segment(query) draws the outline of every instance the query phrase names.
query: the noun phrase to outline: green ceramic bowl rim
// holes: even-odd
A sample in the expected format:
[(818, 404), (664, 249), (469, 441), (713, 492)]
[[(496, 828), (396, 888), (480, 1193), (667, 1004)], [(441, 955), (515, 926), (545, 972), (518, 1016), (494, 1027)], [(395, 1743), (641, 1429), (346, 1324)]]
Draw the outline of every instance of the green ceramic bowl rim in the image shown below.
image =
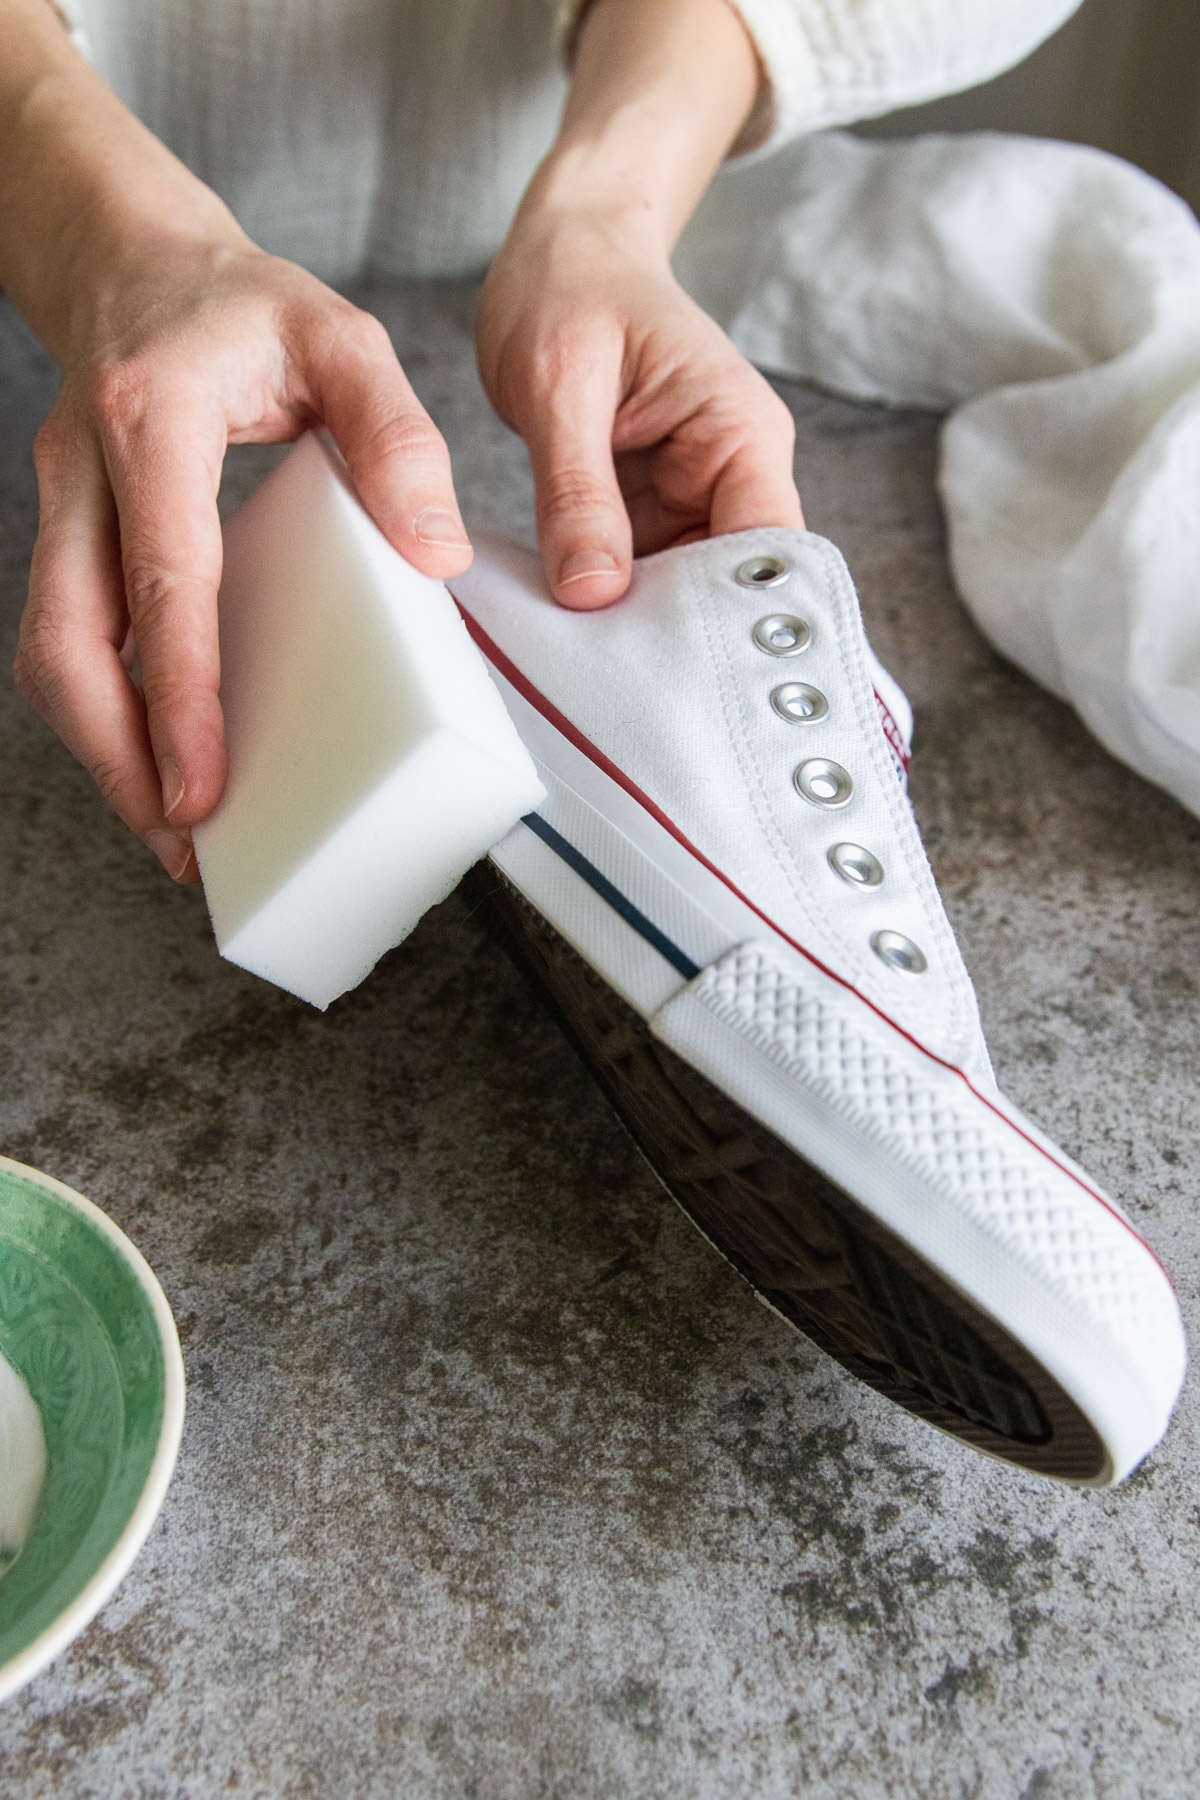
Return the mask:
[(173, 1472), (181, 1438), (184, 1414), (184, 1372), (177, 1332), (168, 1303), (152, 1270), (135, 1246), (100, 1208), (70, 1187), (35, 1169), (0, 1155), (0, 1173), (15, 1176), (47, 1190), (79, 1211), (114, 1247), (133, 1272), (148, 1301), (161, 1344), (164, 1372), (162, 1422), (150, 1470), (137, 1502), (117, 1542), (82, 1589), (41, 1634), (0, 1668), (0, 1702), (10, 1696), (37, 1674), (79, 1634), (116, 1590), (144, 1543), (161, 1508)]

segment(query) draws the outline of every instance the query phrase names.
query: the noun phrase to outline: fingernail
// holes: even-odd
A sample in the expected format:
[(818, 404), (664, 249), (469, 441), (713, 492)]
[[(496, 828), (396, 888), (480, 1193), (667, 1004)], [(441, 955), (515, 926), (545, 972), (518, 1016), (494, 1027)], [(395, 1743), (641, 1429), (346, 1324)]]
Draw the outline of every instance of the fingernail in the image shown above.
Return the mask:
[(619, 572), (620, 565), (616, 557), (607, 551), (596, 549), (577, 552), (566, 557), (560, 567), (558, 586), (566, 585), (593, 576), (608, 575)]
[(192, 846), (188, 839), (174, 832), (160, 829), (149, 833), (145, 841), (174, 880), (179, 880), (186, 871), (192, 855)]
[(185, 783), (182, 770), (173, 757), (165, 756), (159, 764), (160, 780), (162, 785), (163, 807), (165, 816), (170, 818), (184, 797)]
[(469, 542), (461, 520), (448, 510), (435, 508), (424, 511), (415, 521), (415, 535), (421, 543), (459, 547)]

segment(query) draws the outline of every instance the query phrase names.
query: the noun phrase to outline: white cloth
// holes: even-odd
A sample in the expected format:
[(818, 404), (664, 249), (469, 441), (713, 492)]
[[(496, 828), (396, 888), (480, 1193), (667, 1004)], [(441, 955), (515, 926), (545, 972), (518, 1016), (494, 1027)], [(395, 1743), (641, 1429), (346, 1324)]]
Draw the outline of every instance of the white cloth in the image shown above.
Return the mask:
[[(330, 279), (450, 275), (479, 271), (498, 249), (525, 186), (553, 139), (566, 89), (562, 49), (584, 0), (64, 0), (79, 41), (123, 100), (225, 200), (254, 240)], [(978, 82), (1019, 60), (1074, 10), (1080, 0), (732, 0), (756, 40), (767, 78), (763, 100), (742, 141), (760, 153), (804, 132), (873, 115)]]
[(942, 438), (940, 479), (956, 583), (980, 627), (1004, 653), (1052, 691), (1070, 700), (1109, 750), (1200, 815), (1200, 224), (1184, 204), (1152, 179), (1117, 159), (1077, 146), (990, 134), (873, 144), (834, 132), (792, 147), (768, 162), (722, 172), (688, 231), (676, 262), (683, 281), (755, 363), (864, 398), (905, 405), (955, 407)]

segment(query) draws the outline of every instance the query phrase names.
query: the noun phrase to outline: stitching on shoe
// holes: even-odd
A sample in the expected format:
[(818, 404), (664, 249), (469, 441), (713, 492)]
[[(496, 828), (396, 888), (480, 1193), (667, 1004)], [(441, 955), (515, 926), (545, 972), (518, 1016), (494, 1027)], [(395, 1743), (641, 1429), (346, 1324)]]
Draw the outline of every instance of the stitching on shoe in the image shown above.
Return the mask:
[[(887, 821), (899, 845), (902, 862), (930, 933), (946, 998), (947, 1055), (954, 1061), (971, 1052), (980, 1026), (957, 944), (946, 917), (907, 803), (898, 792), (895, 773), (879, 719), (873, 683), (853, 623), (861, 620), (857, 597), (843, 562), (825, 541), (810, 535), (806, 546), (817, 558), (827, 611), (832, 617), (839, 672), (852, 696), (852, 716), (882, 798)], [(818, 935), (833, 935), (856, 985), (875, 986), (866, 952), (849, 940), (827, 915), (818, 914), (807, 882), (803, 862), (772, 814), (766, 823), (756, 805), (756, 818), (775, 849), (776, 861), (810, 926)], [(715, 605), (716, 627), (723, 637), (724, 660), (714, 658), (726, 723), (748, 786), (742, 747), (755, 762), (754, 778), (765, 805), (771, 807), (770, 793), (754, 759), (753, 725), (733, 673), (737, 655), (724, 613)], [(723, 696), (726, 683), (733, 688), (740, 712), (743, 742), (739, 742)], [(684, 565), (690, 580), (694, 579), (688, 560)], [(929, 1029), (928, 1016), (922, 1018), (922, 1029)], [(863, 697), (870, 692), (869, 708)]]
[(951, 1090), (941, 1094), (932, 1078), (887, 1069), (887, 1058), (840, 1005), (804, 988), (795, 970), (767, 944), (747, 942), (708, 967), (687, 993), (792, 1079), (818, 1093), (829, 1106), (1016, 1255), (1030, 1271), (1086, 1309), (1121, 1339), (1127, 1355), (1152, 1376), (1158, 1362), (1171, 1356), (1171, 1333), (1157, 1300), (1159, 1266), (1155, 1257), (1134, 1271), (1127, 1260), (1127, 1239), (1113, 1228), (1128, 1225), (1098, 1194), (1102, 1209), (1087, 1205), (1078, 1183), (1055, 1195), (1037, 1145), (998, 1130), (998, 1120), (987, 1113), (973, 1120)]
[[(977, 1005), (955, 936), (944, 909), (908, 799), (899, 793), (888, 761), (889, 755), (885, 741), (880, 754), (873, 754), (873, 768), (880, 783), (884, 805), (900, 845), (906, 871), (934, 937), (942, 970), (949, 990), (952, 1038), (966, 1049), (980, 1032)], [(861, 620), (861, 611), (852, 582), (840, 556), (822, 539), (815, 547), (846, 605), (833, 607), (840, 651), (852, 666), (855, 678), (859, 725), (869, 745), (871, 727), (878, 729), (878, 720), (873, 715), (869, 726), (864, 723), (861, 693), (864, 684), (874, 690), (858, 636), (848, 629), (847, 618)]]

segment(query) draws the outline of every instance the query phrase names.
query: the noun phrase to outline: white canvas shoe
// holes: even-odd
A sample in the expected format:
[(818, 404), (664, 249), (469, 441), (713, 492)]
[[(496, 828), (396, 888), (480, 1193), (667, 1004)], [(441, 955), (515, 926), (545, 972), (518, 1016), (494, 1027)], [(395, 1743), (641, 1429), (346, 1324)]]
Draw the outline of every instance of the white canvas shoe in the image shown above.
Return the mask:
[(674, 1199), (769, 1304), (885, 1396), (973, 1446), (1026, 1468), (1092, 1486), (1120, 1480), (1162, 1436), (1182, 1379), (1186, 1351), (1174, 1291), (1155, 1257), (1115, 1204), (996, 1089), (972, 988), (937, 893), (902, 784), (912, 717), (902, 694), (870, 654), (845, 563), (829, 543), (806, 532), (767, 530), (708, 540), (642, 560), (625, 601), (595, 615), (554, 605), (531, 554), (493, 540), (452, 588), (548, 790), (548, 799), (492, 851), (488, 893), (512, 946), (540, 980), (620, 1115)]

